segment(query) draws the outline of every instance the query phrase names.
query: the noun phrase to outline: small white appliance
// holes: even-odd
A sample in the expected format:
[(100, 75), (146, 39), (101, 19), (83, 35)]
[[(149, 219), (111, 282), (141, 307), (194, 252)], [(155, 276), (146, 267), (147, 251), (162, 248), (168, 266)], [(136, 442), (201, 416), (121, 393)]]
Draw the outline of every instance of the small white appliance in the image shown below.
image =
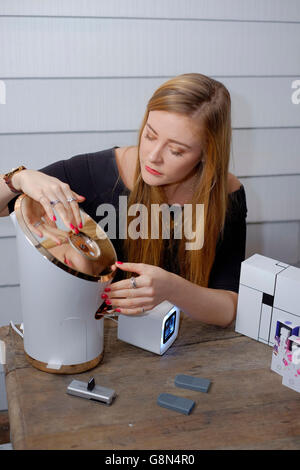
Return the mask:
[(178, 334), (180, 319), (180, 311), (178, 307), (173, 305), (167, 301), (163, 301), (153, 309), (148, 311), (141, 315), (120, 315), (118, 319), (118, 339), (144, 349), (160, 355), (164, 354), (167, 350), (174, 342)]
[[(56, 211), (56, 227), (46, 219), (41, 205), (23, 194), (16, 201), (15, 214), (11, 214), (16, 226), (17, 244), (19, 264), (22, 316), (24, 332), (24, 350), (27, 358), (31, 364), (41, 370), (54, 373), (79, 373), (96, 366), (103, 358), (103, 316), (97, 319), (97, 311), (102, 303), (101, 295), (105, 287), (111, 283), (115, 273), (110, 268), (117, 258), (114, 247), (103, 230), (81, 209), (83, 227), (78, 234), (66, 228)], [(36, 234), (36, 230), (41, 230), (42, 238)]]

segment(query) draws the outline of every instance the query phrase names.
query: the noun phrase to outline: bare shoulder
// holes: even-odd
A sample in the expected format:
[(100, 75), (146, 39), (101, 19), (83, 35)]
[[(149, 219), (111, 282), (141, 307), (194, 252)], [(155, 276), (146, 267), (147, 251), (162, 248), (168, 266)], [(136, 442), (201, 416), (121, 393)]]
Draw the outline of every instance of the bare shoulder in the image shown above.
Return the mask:
[(116, 161), (120, 176), (126, 187), (131, 190), (133, 187), (134, 177), (136, 166), (138, 155), (138, 150), (137, 146), (129, 146), (127, 147), (120, 147), (115, 149)]
[(231, 193), (236, 191), (240, 189), (241, 185), (241, 183), (237, 177), (233, 174), (232, 173), (228, 173), (228, 193)]

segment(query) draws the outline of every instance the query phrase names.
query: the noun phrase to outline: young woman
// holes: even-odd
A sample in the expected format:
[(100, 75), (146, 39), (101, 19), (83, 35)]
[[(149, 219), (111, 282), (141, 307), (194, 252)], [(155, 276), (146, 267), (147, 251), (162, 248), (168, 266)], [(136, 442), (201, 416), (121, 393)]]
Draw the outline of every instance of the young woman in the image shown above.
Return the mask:
[[(53, 206), (57, 210), (66, 225), (76, 231), (81, 228), (78, 204), (98, 222), (97, 209), (102, 203), (112, 203), (117, 210), (120, 195), (128, 195), (128, 208), (137, 203), (145, 205), (150, 210), (152, 204), (175, 204), (185, 208), (188, 204), (194, 209), (192, 227), (197, 234), (201, 228), (196, 216), (196, 205), (202, 204), (204, 208), (202, 226), (204, 233), (203, 244), (197, 249), (186, 249), (188, 241), (184, 233), (180, 240), (173, 236), (169, 239), (145, 237), (112, 240), (120, 260), (113, 268), (122, 271), (123, 279), (112, 282), (105, 301), (121, 314), (138, 314), (145, 310), (149, 310), (164, 300), (168, 300), (188, 315), (203, 322), (226, 327), (235, 319), (241, 262), (245, 259), (246, 225), (247, 206), (244, 188), (236, 177), (228, 172), (231, 141), (231, 102), (228, 90), (219, 82), (201, 74), (191, 73), (178, 76), (161, 85), (154, 93), (149, 101), (140, 129), (137, 146), (121, 148), (117, 147), (94, 153), (80, 155), (50, 165), (38, 171), (24, 169), (11, 175), (0, 178), (0, 216), (6, 216), (13, 210), (16, 195), (13, 191), (23, 192), (41, 204), (49, 221), (54, 217)], [(40, 213), (37, 230), (42, 234), (44, 228)], [(149, 217), (144, 226), (151, 229), (151, 221)], [(135, 283), (129, 278), (136, 274)], [(128, 216), (127, 228), (131, 220)]]

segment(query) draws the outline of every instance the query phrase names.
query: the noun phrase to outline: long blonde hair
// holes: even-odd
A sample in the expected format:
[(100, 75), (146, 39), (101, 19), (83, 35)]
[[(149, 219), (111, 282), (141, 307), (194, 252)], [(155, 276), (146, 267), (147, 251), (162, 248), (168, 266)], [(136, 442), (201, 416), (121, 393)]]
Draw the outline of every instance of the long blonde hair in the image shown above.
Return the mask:
[[(185, 236), (180, 240), (178, 252), (178, 263), (180, 267), (180, 274), (188, 280), (202, 286), (207, 287), (211, 270), (215, 256), (216, 244), (223, 231), (228, 203), (228, 192), (227, 183), (231, 141), (231, 103), (230, 94), (223, 84), (202, 74), (194, 73), (178, 75), (162, 84), (154, 93), (148, 103), (138, 136), (138, 155), (140, 150), (141, 137), (150, 111), (158, 110), (181, 114), (192, 118), (195, 123), (199, 125), (199, 139), (204, 139), (204, 151), (199, 157), (199, 163), (196, 168), (199, 176), (191, 201), (194, 210), (196, 203), (204, 203), (204, 244), (200, 250), (185, 250)], [(161, 237), (157, 239), (145, 238), (139, 238), (135, 240), (128, 237), (124, 242), (124, 247), (128, 262), (139, 262), (163, 267), (164, 252), (165, 246)], [(142, 180), (140, 162), (138, 157), (135, 175), (134, 186), (128, 197), (128, 208), (133, 204), (140, 203), (150, 208), (152, 204), (161, 204), (166, 202), (165, 194), (160, 186), (149, 186)], [(152, 232), (148, 221), (148, 234)], [(127, 230), (131, 220), (128, 216)], [(193, 216), (193, 231), (196, 223)]]

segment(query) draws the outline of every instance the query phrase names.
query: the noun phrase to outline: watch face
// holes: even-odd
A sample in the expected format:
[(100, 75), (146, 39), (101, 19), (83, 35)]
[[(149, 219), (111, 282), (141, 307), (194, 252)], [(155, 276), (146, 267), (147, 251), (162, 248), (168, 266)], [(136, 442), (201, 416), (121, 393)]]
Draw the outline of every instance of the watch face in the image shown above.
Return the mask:
[(21, 166), (16, 168), (11, 169), (9, 173), (8, 172), (7, 176), (10, 177), (15, 173), (18, 171), (20, 171), (27, 168), (23, 167), (25, 166)]
[(13, 169), (10, 172), (3, 176), (3, 178), (7, 185), (13, 193), (20, 194), (22, 191), (17, 190), (13, 185), (11, 180), (13, 175), (18, 172), (23, 170), (26, 169), (24, 166), (20, 166), (20, 167)]

